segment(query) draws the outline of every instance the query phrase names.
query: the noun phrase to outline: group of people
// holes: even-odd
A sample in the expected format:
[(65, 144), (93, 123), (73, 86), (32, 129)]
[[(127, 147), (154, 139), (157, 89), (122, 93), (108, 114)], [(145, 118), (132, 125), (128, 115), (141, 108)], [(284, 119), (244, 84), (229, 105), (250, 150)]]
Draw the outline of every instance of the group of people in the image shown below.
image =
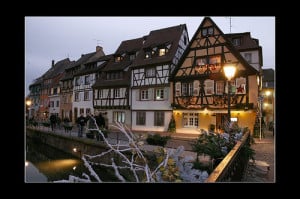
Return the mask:
[[(82, 114), (77, 118), (76, 122), (78, 126), (78, 137), (83, 137), (83, 132), (85, 125), (88, 125), (88, 128), (91, 129), (96, 129), (96, 125), (97, 123), (98, 128), (104, 128), (105, 126), (105, 120), (101, 113), (100, 113), (96, 116), (94, 116), (90, 114), (86, 117)], [(94, 118), (95, 118), (95, 120), (91, 119)], [(95, 123), (96, 120), (96, 124)], [(98, 140), (98, 137), (97, 138)]]

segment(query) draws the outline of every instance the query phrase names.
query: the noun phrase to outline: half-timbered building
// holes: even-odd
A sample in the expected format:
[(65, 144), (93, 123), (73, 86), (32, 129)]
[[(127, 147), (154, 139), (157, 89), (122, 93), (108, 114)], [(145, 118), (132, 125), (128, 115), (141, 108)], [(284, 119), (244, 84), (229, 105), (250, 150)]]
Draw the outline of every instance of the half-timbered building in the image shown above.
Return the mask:
[(151, 31), (149, 35), (143, 37), (144, 39), (142, 48), (140, 52), (137, 56), (131, 67), (131, 84), (132, 124), (131, 126), (133, 131), (167, 131), (169, 122), (170, 122), (172, 115), (171, 98), (171, 90), (169, 80), (170, 74), (173, 72), (189, 41), (186, 26), (185, 24)]
[[(183, 132), (199, 133), (201, 129), (207, 130), (212, 126), (216, 127), (215, 131), (222, 129), (225, 121), (228, 121), (227, 115), (228, 105), (228, 92), (230, 93), (230, 97), (231, 121), (237, 121), (240, 126), (252, 128), (254, 124), (256, 111), (258, 92), (258, 84), (257, 80), (262, 62), (257, 65), (252, 66), (248, 63), (238, 50), (233, 44), (233, 37), (229, 40), (226, 36), (214, 22), (211, 18), (205, 17), (193, 37), (173, 74), (171, 79), (173, 86), (173, 113), (176, 123), (176, 132)], [(230, 92), (228, 89), (228, 82), (223, 71), (223, 67), (227, 64), (234, 65), (236, 69), (235, 77), (230, 80)]]
[(98, 112), (102, 114), (106, 120), (106, 126), (112, 128), (111, 124), (115, 122), (120, 122), (125, 124), (130, 127), (131, 125), (130, 97), (129, 93), (130, 85), (130, 73), (129, 71), (130, 67), (136, 58), (143, 44), (143, 38), (136, 38), (138, 39), (127, 40), (122, 42), (108, 63), (101, 71), (100, 76), (96, 82), (93, 87), (94, 95), (94, 109)]
[[(93, 102), (93, 93), (92, 86), (96, 81), (96, 71), (99, 69), (97, 65), (97, 59), (105, 55), (103, 51), (102, 47), (97, 46), (96, 48), (96, 52), (89, 53), (82, 56), (76, 63), (77, 66), (80, 65), (80, 69), (76, 71), (76, 72), (73, 76), (74, 85), (73, 90), (73, 94), (74, 98), (72, 106), (73, 106), (74, 113), (75, 119), (81, 115), (82, 113), (85, 117), (89, 114), (93, 114), (94, 113)], [(98, 62), (101, 63), (101, 61)]]

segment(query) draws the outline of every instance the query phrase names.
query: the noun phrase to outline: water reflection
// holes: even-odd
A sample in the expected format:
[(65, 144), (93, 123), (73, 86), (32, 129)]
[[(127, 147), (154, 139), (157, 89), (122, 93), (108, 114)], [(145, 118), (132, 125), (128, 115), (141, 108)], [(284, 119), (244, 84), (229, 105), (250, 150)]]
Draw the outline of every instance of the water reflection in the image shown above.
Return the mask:
[[(69, 154), (47, 145), (42, 144), (38, 141), (33, 139), (27, 138), (26, 141), (26, 149), (25, 172), (25, 182), (32, 183), (49, 182), (67, 180), (69, 179), (69, 174), (77, 177), (83, 178), (82, 173), (89, 174), (91, 173), (88, 170), (84, 165), (82, 160)], [(97, 166), (93, 166), (93, 168), (100, 177), (102, 181), (107, 182), (114, 182), (118, 181), (114, 175), (114, 171), (111, 169), (107, 169), (103, 167)], [(96, 181), (94, 177), (90, 176), (91, 181), (94, 182)]]
[(82, 172), (84, 172), (85, 168), (83, 165), (81, 160), (61, 151), (49, 146), (36, 143), (30, 139), (26, 139), (26, 151), (25, 174), (25, 182), (50, 182), (59, 180), (68, 179), (69, 175), (81, 176)]
[(28, 182), (47, 182), (47, 177), (38, 170), (37, 167), (34, 166), (31, 162), (27, 161), (26, 160), (25, 167), (25, 181)]

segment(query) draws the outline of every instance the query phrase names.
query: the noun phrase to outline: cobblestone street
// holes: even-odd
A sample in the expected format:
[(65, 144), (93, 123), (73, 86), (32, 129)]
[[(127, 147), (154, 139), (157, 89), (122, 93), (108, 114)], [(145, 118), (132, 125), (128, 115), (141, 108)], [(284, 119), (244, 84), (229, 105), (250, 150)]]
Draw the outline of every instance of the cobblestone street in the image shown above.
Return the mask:
[(251, 148), (255, 150), (255, 161), (250, 160), (244, 176), (243, 182), (265, 182), (274, 183), (276, 182), (276, 178), (275, 173), (276, 173), (275, 158), (275, 141), (274, 143), (275, 135), (273, 138), (273, 133), (270, 131), (266, 131), (265, 134), (265, 138), (260, 139), (258, 138), (254, 138), (255, 142), (255, 143), (251, 145)]

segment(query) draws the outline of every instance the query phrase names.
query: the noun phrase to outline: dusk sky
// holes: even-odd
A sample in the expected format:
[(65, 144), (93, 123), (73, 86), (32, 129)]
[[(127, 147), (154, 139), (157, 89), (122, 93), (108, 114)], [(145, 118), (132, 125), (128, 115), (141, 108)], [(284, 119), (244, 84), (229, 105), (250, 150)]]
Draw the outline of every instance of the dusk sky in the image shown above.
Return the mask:
[[(25, 17), (25, 95), (29, 94), (28, 86), (37, 78), (44, 74), (51, 66), (51, 60), (57, 62), (68, 57), (71, 61), (79, 59), (81, 55), (95, 51), (97, 45), (102, 46), (105, 54), (110, 54), (114, 53), (122, 41), (138, 38), (149, 34), (150, 31), (174, 26), (181, 24), (186, 24), (190, 41), (204, 17)], [(230, 32), (230, 20), (231, 22), (231, 33), (250, 32), (252, 37), (258, 39), (259, 43), (263, 50), (263, 68), (271, 68), (275, 69), (275, 17), (211, 17), (216, 24), (225, 34)]]

